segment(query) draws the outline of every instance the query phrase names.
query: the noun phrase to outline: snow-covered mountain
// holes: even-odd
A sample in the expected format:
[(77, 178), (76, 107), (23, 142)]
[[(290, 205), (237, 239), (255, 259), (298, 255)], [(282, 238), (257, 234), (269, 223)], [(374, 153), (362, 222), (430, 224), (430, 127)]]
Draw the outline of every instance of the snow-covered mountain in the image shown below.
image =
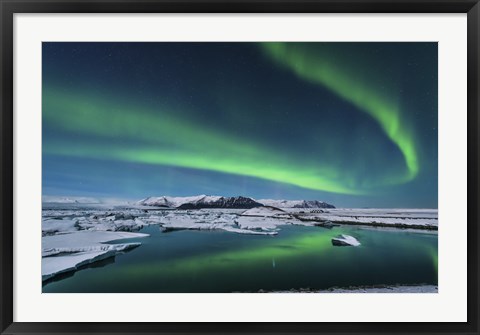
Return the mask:
[(228, 197), (216, 196), (198, 195), (200, 196), (184, 197), (171, 197), (167, 196), (155, 197), (149, 197), (138, 202), (139, 205), (148, 206), (163, 207), (168, 208), (189, 209), (212, 208), (234, 208), (247, 209), (260, 206), (264, 206), (262, 204), (257, 202), (251, 198), (239, 196), (237, 197)]
[(251, 198), (239, 196), (237, 197), (218, 197), (218, 199), (209, 199), (209, 197), (204, 197), (207, 199), (202, 199), (196, 202), (191, 202), (182, 204), (177, 208), (182, 209), (189, 209), (212, 208), (231, 208), (248, 209), (256, 207), (263, 206), (262, 204), (257, 202)]
[(43, 197), (42, 195), (42, 203), (51, 203), (72, 204), (97, 204), (101, 202), (98, 199), (89, 197), (76, 197), (52, 196), (48, 196), (44, 195)]
[(263, 206), (271, 206), (279, 208), (336, 208), (332, 205), (318, 200), (278, 200), (266, 199), (256, 200), (252, 198), (239, 196), (235, 197), (209, 196), (205, 195), (197, 195), (199, 196), (181, 197), (172, 197), (168, 196), (154, 197), (149, 197), (136, 203), (139, 205), (169, 208), (189, 209), (212, 208), (237, 208), (246, 209)]
[(271, 206), (279, 208), (334, 208), (336, 207), (325, 202), (320, 201), (316, 200), (281, 200), (263, 199), (259, 199), (258, 202), (266, 206)]
[[(139, 205), (150, 206), (161, 207), (172, 208), (176, 208), (185, 203), (196, 202), (206, 198), (206, 195), (198, 195), (200, 196), (182, 197), (173, 197), (167, 196), (153, 197), (149, 197), (138, 202)], [(215, 200), (221, 197), (212, 196), (208, 196), (211, 200)]]

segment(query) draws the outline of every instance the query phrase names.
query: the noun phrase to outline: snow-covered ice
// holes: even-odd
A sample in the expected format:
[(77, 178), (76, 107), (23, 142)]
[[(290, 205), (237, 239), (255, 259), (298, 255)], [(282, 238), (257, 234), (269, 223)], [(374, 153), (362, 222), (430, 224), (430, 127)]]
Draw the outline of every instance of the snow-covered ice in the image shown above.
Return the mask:
[(278, 233), (279, 232), (272, 230), (273, 231), (266, 230), (268, 229), (262, 230), (258, 230), (244, 229), (226, 226), (220, 229), (230, 232), (232, 232), (242, 234), (264, 235), (277, 235)]
[(336, 246), (359, 246), (360, 244), (360, 242), (355, 238), (349, 235), (342, 234), (334, 238), (332, 238), (332, 244)]
[(53, 234), (57, 232), (67, 232), (79, 230), (75, 225), (79, 222), (75, 219), (61, 218), (50, 218), (42, 220), (42, 231), (43, 235)]
[(42, 237), (42, 280), (46, 280), (62, 273), (75, 270), (80, 266), (114, 256), (119, 253), (133, 248), (138, 246), (142, 243), (128, 243), (107, 245), (103, 243), (121, 239), (145, 237), (149, 234), (138, 233), (118, 232), (96, 231), (78, 231)]
[(403, 228), (431, 229), (436, 230), (438, 227), (438, 210), (434, 209), (325, 209), (321, 212), (295, 209), (289, 212), (295, 212), (298, 219), (306, 221), (322, 222), (329, 221), (334, 223), (347, 224), (354, 224), (376, 226), (389, 226)]
[(247, 210), (240, 215), (245, 216), (267, 217), (287, 218), (291, 218), (292, 216), (285, 211), (281, 209), (274, 207), (270, 206), (266, 206), (264, 207), (258, 207), (252, 208)]
[(149, 236), (148, 234), (140, 233), (121, 232), (97, 231), (80, 231), (73, 233), (67, 233), (50, 236), (46, 236), (42, 238), (42, 250), (63, 247), (76, 248), (88, 245), (96, 245), (103, 243), (121, 239), (126, 239)]

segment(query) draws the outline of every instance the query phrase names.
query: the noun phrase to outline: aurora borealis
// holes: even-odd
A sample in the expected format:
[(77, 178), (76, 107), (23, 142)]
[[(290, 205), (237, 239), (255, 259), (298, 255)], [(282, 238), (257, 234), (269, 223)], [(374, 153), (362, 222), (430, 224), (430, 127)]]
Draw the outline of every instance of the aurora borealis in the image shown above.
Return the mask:
[(263, 45), (268, 54), (279, 63), (284, 65), (301, 77), (312, 82), (321, 84), (328, 88), (340, 97), (350, 102), (360, 110), (366, 112), (378, 123), (389, 138), (399, 149), (404, 157), (407, 168), (404, 179), (399, 175), (398, 180), (410, 180), (416, 176), (419, 169), (414, 137), (407, 125), (401, 121), (398, 106), (389, 102), (385, 96), (386, 92), (378, 92), (375, 88), (369, 87), (369, 79), (344, 70), (342, 62), (338, 62), (335, 56), (324, 50), (317, 52), (310, 52), (299, 47), (292, 47), (285, 43), (265, 43)]
[(196, 194), (243, 195), (256, 198), (317, 199), (348, 207), (437, 207), (437, 43), (68, 43), (51, 42), (43, 44), (43, 100), (42, 105), (43, 195), (74, 195), (136, 199), (153, 195), (183, 196)]

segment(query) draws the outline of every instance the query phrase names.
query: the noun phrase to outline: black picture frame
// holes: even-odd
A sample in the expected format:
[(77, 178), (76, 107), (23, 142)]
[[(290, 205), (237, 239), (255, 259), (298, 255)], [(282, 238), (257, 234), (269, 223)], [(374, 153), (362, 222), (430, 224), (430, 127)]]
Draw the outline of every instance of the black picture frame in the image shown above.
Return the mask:
[[(363, 333), (430, 334), (479, 334), (479, 257), (478, 200), (479, 182), (478, 175), (479, 153), (479, 104), (480, 88), (479, 84), (480, 44), (479, 25), (480, 5), (478, 0), (281, 0), (166, 0), (85, 0), (81, 1), (53, 0), (0, 0), (1, 22), (1, 143), (0, 150), (1, 172), (0, 182), (1, 194), (0, 208), (1, 218), (1, 260), (0, 267), (1, 313), (0, 328), (1, 334), (25, 334), (29, 333), (44, 334), (128, 334), (247, 333), (251, 334), (284, 333), (358, 334)], [(90, 323), (33, 323), (13, 322), (13, 221), (13, 195), (15, 191), (13, 187), (14, 166), (13, 113), (13, 18), (15, 13), (335, 13), (468, 13), (468, 158), (468, 307), (468, 323), (332, 323), (187, 323)]]

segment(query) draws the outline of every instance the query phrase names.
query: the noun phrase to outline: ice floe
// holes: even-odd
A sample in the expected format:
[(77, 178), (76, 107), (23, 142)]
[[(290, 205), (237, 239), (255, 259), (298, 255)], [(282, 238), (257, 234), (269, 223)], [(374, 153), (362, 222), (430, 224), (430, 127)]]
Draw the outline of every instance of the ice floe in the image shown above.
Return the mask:
[(360, 242), (355, 238), (349, 235), (345, 235), (343, 234), (331, 239), (332, 240), (332, 245), (337, 246), (359, 246), (360, 244)]
[(149, 234), (138, 233), (118, 232), (96, 231), (80, 231), (76, 232), (66, 233), (42, 237), (42, 281), (47, 280), (59, 274), (75, 270), (80, 266), (114, 256), (119, 253), (133, 248), (138, 246), (142, 243), (132, 243), (114, 244), (108, 245), (103, 243), (121, 239), (145, 237)]

